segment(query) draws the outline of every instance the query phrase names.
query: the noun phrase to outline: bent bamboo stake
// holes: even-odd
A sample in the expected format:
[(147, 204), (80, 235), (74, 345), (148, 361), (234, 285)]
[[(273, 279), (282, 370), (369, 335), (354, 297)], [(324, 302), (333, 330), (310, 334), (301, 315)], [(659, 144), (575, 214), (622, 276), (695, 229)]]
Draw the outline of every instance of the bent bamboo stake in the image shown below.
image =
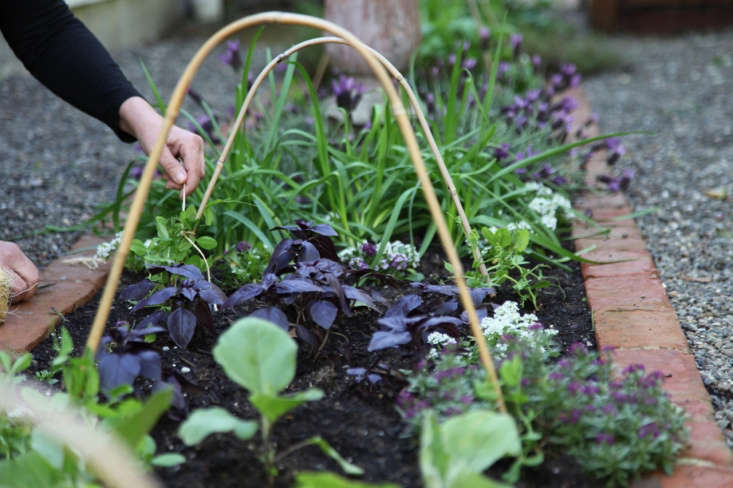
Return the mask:
[(12, 416), (22, 422), (32, 424), (61, 444), (69, 447), (91, 466), (95, 474), (101, 478), (105, 486), (120, 488), (163, 488), (158, 482), (145, 472), (142, 466), (131, 454), (120, 441), (107, 432), (93, 428), (82, 420), (83, 416), (80, 412), (62, 411), (55, 406), (52, 410), (28, 401), (21, 391), (21, 387), (15, 386), (5, 379), (0, 379), (0, 412)]
[(222, 28), (209, 38), (193, 57), (177, 84), (167, 108), (165, 118), (158, 139), (149, 156), (126, 221), (122, 236), (87, 343), (92, 352), (96, 351), (104, 329), (129, 249), (139, 221), (164, 144), (177, 116), (187, 89), (206, 56), (226, 38), (235, 32), (251, 26), (266, 23), (307, 26), (333, 34), (346, 40), (359, 52), (373, 71), (387, 93), (420, 183), (443, 248), (452, 267), (461, 302), (467, 314), (472, 331), (477, 343), (481, 360), (495, 392), (498, 408), (502, 412), (507, 412), (494, 365), (481, 329), (476, 311), (464, 278), (463, 267), (451, 237), (434, 190), (423, 161), (415, 135), (402, 102), (386, 71), (366, 45), (348, 31), (333, 23), (319, 18), (298, 14), (279, 12), (264, 12), (242, 18)]
[[(307, 47), (323, 44), (334, 43), (352, 45), (347, 41), (337, 37), (328, 37), (316, 38), (304, 41), (293, 46), (271, 60), (261, 71), (252, 84), (247, 94), (235, 121), (230, 128), (229, 136), (217, 160), (214, 172), (205, 193), (196, 215), (197, 220), (201, 217), (231, 149), (235, 138), (241, 127), (250, 104), (255, 94), (269, 73), (281, 62), (295, 53)], [(448, 189), (462, 224), (465, 235), (468, 241), (471, 234), (471, 228), (453, 181), (422, 110), (418, 99), (408, 82), (397, 68), (380, 53), (369, 46), (370, 51), (382, 64), (393, 78), (397, 79), (400, 84), (406, 92), (433, 154), (443, 179)], [(477, 245), (471, 245), (474, 259), (479, 266), (482, 275), (488, 278), (488, 272), (483, 262)]]

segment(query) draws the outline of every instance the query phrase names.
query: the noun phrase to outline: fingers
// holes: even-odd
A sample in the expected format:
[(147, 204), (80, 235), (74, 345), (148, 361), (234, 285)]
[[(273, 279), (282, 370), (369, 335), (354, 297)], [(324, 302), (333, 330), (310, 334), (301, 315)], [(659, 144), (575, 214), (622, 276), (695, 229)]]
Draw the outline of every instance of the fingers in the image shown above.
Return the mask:
[(12, 302), (16, 302), (24, 300), (31, 297), (34, 293), (39, 280), (39, 272), (35, 265), (25, 255), (15, 243), (0, 241), (0, 266), (5, 272), (10, 282), (10, 293)]
[(169, 144), (176, 148), (178, 152), (176, 156), (180, 157), (187, 174), (186, 185), (186, 191), (188, 195), (195, 190), (205, 173), (204, 146), (203, 140), (200, 136), (174, 126), (169, 137)]

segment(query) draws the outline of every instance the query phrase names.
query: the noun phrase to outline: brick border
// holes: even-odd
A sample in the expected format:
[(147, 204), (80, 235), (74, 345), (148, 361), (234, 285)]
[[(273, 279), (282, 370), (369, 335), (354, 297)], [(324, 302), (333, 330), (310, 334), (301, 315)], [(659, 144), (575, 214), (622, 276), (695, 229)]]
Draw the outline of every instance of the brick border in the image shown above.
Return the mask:
[[(617, 219), (633, 213), (627, 200), (622, 194), (599, 194), (588, 192), (575, 202), (576, 210), (591, 212), (595, 220), (611, 230), (606, 236), (589, 236), (593, 230), (579, 222), (572, 225), (578, 251), (596, 246), (586, 257), (599, 260), (624, 260), (613, 264), (581, 266), (589, 306), (592, 314), (598, 347), (614, 346), (614, 361), (620, 368), (632, 363), (643, 363), (648, 370), (659, 369), (666, 373), (663, 386), (674, 402), (683, 407), (689, 416), (690, 444), (683, 454), (673, 476), (655, 474), (635, 484), (637, 488), (670, 488), (685, 487), (725, 488), (733, 486), (733, 454), (728, 448), (721, 430), (715, 422), (710, 398), (703, 384), (673, 308), (640, 232), (633, 219)], [(90, 269), (82, 265), (69, 265), (58, 259), (41, 272), (41, 283), (55, 283), (51, 287), (39, 290), (33, 300), (12, 307), (5, 323), (0, 326), (0, 350), (23, 351), (31, 349), (43, 340), (59, 321), (62, 314), (67, 314), (88, 301), (104, 284), (110, 265), (103, 265), (96, 269)], [(577, 129), (592, 113), (582, 88), (578, 87), (567, 92), (580, 103), (573, 117)], [(598, 151), (589, 162), (586, 171), (586, 183), (589, 188), (595, 187), (596, 175), (606, 172), (605, 155)], [(102, 239), (86, 235), (72, 248), (77, 250), (96, 246)], [(598, 129), (594, 126), (585, 129), (589, 135), (597, 135)], [(88, 256), (94, 253), (87, 251), (80, 256)]]
[(70, 257), (89, 257), (95, 254), (94, 248), (104, 240), (94, 236), (88, 235), (83, 237), (72, 247), (72, 251), (80, 251), (69, 256), (57, 259), (40, 272), (40, 285), (51, 285), (37, 291), (33, 299), (11, 306), (4, 324), (0, 325), (0, 349), (17, 353), (31, 350), (42, 341), (53, 330), (64, 314), (68, 314), (91, 299), (104, 284), (110, 265), (105, 263), (93, 270), (83, 264), (68, 264), (63, 262)]
[[(710, 396), (704, 386), (676, 314), (641, 234), (633, 219), (627, 217), (633, 212), (628, 201), (622, 194), (601, 194), (590, 191), (574, 202), (576, 210), (590, 212), (594, 220), (611, 231), (606, 236), (591, 236), (593, 230), (581, 223), (573, 224), (573, 235), (576, 239), (576, 251), (595, 247), (583, 257), (603, 261), (624, 260), (616, 263), (600, 265), (581, 264), (589, 307), (591, 311), (598, 347), (614, 347), (613, 359), (620, 369), (632, 363), (643, 363), (647, 370), (662, 370), (665, 374), (663, 387), (673, 402), (683, 407), (689, 418), (686, 424), (690, 431), (689, 446), (682, 454), (672, 477), (656, 473), (634, 484), (636, 488), (661, 487), (665, 488), (690, 487), (721, 488), (733, 486), (733, 454), (726, 444), (722, 431), (714, 420)], [(590, 188), (596, 187), (596, 176), (607, 171), (605, 152), (596, 152), (586, 166), (585, 184)], [(570, 89), (569, 94), (580, 103), (574, 114), (573, 134), (591, 115), (590, 107), (582, 88)], [(599, 135), (597, 125), (585, 129), (589, 136)]]

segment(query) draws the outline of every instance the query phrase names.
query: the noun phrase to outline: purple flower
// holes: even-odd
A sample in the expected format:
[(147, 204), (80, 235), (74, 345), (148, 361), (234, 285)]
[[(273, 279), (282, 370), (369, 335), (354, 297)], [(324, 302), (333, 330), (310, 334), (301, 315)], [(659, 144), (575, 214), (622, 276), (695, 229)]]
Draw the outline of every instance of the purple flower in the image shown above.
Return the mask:
[(576, 342), (571, 345), (568, 350), (570, 354), (577, 355), (583, 354), (587, 352), (587, 348), (584, 344), (580, 342)]
[(627, 375), (633, 373), (637, 371), (644, 371), (645, 368), (643, 364), (635, 363), (629, 365), (621, 371), (623, 375)]
[(610, 416), (615, 415), (617, 414), (618, 410), (615, 405), (611, 404), (607, 404), (603, 406), (600, 409), (603, 413)]
[(654, 438), (658, 437), (660, 433), (658, 428), (655, 422), (650, 422), (643, 425), (639, 428), (638, 435), (638, 439), (642, 439), (650, 435), (654, 437)]
[(579, 393), (583, 388), (583, 384), (577, 381), (572, 381), (567, 385), (567, 389), (570, 393), (575, 394)]
[(219, 55), (218, 59), (224, 63), (229, 65), (236, 71), (242, 66), (242, 62), (240, 54), (240, 40), (233, 40), (231, 41), (227, 41), (226, 46), (225, 52)]
[(563, 176), (561, 175), (557, 175), (559, 176), (556, 176), (551, 180), (553, 184), (557, 185), (558, 186), (564, 185), (567, 183), (567, 179)]
[(377, 249), (375, 245), (367, 241), (362, 245), (361, 249), (362, 253), (366, 256), (369, 257), (373, 256), (377, 254)]
[(613, 435), (608, 433), (603, 433), (603, 432), (596, 435), (595, 440), (597, 444), (606, 444), (610, 445), (614, 443), (615, 439)]
[(510, 145), (507, 143), (503, 143), (494, 149), (494, 157), (499, 161), (500, 161), (510, 156)]
[(600, 392), (600, 390), (598, 386), (592, 383), (589, 383), (582, 387), (582, 393), (588, 396), (591, 396), (596, 394)]
[(448, 58), (448, 64), (451, 66), (455, 65), (457, 59), (457, 55), (455, 54), (450, 54)]
[(470, 395), (465, 395), (461, 397), (459, 401), (462, 403), (467, 405), (472, 403), (474, 401), (474, 397), (473, 396), (469, 394)]
[(533, 55), (531, 58), (532, 65), (535, 71), (535, 72), (539, 71), (541, 63), (541, 57), (538, 55)]
[(508, 71), (510, 66), (508, 62), (504, 61), (500, 61), (497, 67), (497, 77), (502, 78), (504, 74)]
[(484, 26), (482, 26), (479, 31), (479, 38), (480, 36), (481, 46), (482, 50), (487, 50), (489, 46), (489, 41), (491, 33), (490, 29)]
[(567, 359), (563, 359), (557, 362), (557, 366), (563, 369), (566, 369), (571, 367), (572, 365), (571, 361), (570, 361)]
[(213, 121), (209, 116), (204, 114), (196, 117), (196, 124), (190, 123), (188, 125), (189, 130), (193, 132), (197, 132), (198, 130), (197, 123), (200, 128), (209, 138), (214, 144), (216, 144), (221, 141), (214, 135), (214, 125)]
[(465, 69), (469, 70), (469, 71), (476, 67), (477, 63), (476, 59), (474, 58), (468, 58), (463, 61), (462, 66)]
[(523, 40), (523, 36), (520, 34), (512, 34), (510, 37), (510, 42), (512, 49), (513, 55), (515, 58), (519, 56)]
[(517, 133), (519, 133), (525, 128), (526, 128), (528, 121), (527, 117), (522, 114), (520, 114), (515, 118), (514, 123)]
[(129, 173), (129, 177), (133, 179), (139, 180), (141, 178), (143, 171), (144, 166), (135, 166), (130, 169)]
[(338, 80), (332, 80), (332, 91), (336, 98), (337, 106), (344, 109), (350, 113), (355, 109), (361, 99), (364, 90), (362, 85), (356, 82), (354, 78), (340, 75)]
[(529, 326), (528, 329), (531, 330), (535, 331), (538, 330), (543, 330), (544, 328), (544, 326), (539, 322), (535, 322)]
[(251, 245), (247, 242), (245, 241), (241, 241), (237, 244), (236, 248), (239, 253), (241, 253), (247, 251), (251, 249)]
[(552, 381), (559, 381), (564, 379), (565, 375), (562, 373), (555, 371), (548, 375), (548, 379)]

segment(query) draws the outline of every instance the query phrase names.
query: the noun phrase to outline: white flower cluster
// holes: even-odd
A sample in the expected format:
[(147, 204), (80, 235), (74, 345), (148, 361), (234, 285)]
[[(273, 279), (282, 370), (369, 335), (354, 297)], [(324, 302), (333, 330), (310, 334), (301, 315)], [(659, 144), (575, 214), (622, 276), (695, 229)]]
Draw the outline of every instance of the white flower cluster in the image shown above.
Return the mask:
[(448, 345), (456, 343), (456, 340), (450, 336), (444, 333), (435, 331), (427, 335), (426, 342), (432, 346), (428, 354), (428, 358), (433, 359), (437, 359), (439, 356), (439, 351)]
[[(386, 244), (384, 251), (384, 255), (376, 267), (378, 271), (387, 271), (391, 270), (404, 271), (417, 268), (419, 264), (419, 255), (417, 250), (414, 246), (398, 241), (393, 241)], [(376, 253), (378, 246), (365, 241), (357, 246), (350, 247), (343, 250), (338, 254), (340, 259), (347, 262), (350, 267), (357, 269), (364, 269), (369, 266), (367, 264), (367, 259)], [(371, 248), (371, 255), (366, 251)]]
[[(514, 333), (523, 337), (527, 337), (531, 335), (530, 327), (539, 322), (537, 316), (533, 314), (520, 314), (518, 303), (511, 301), (507, 301), (495, 309), (493, 317), (485, 317), (481, 322), (481, 327), (485, 336), (489, 337), (493, 335), (499, 336), (508, 333)], [(557, 330), (553, 329), (544, 329), (546, 333), (553, 335), (557, 334)]]
[(559, 208), (563, 212), (565, 216), (569, 216), (571, 205), (569, 200), (565, 197), (559, 194), (555, 193), (549, 188), (541, 184), (534, 182), (530, 182), (525, 185), (525, 189), (536, 192), (536, 195), (529, 204), (529, 208), (539, 215), (544, 226), (554, 231), (558, 223), (556, 213)]
[(113, 239), (107, 242), (103, 242), (97, 246), (96, 251), (95, 258), (105, 260), (107, 260), (112, 253), (117, 249), (121, 241), (122, 232), (118, 232)]

